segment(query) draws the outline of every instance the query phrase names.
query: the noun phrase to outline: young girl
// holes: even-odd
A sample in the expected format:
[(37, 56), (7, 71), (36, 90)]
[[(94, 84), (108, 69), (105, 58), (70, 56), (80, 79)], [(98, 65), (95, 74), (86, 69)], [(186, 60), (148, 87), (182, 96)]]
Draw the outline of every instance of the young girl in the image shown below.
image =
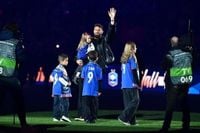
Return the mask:
[(83, 65), (83, 62), (87, 60), (87, 54), (90, 50), (91, 51), (95, 50), (95, 48), (92, 42), (91, 41), (91, 36), (86, 32), (82, 34), (81, 37), (79, 44), (77, 48), (77, 64), (79, 65)]
[(137, 51), (136, 44), (133, 42), (127, 42), (125, 45), (124, 50), (121, 57), (121, 68), (122, 74), (121, 89), (122, 87), (124, 105), (124, 109), (118, 118), (119, 121), (126, 125), (135, 125), (136, 123), (135, 113), (136, 113), (139, 103), (139, 90), (137, 89), (140, 89), (139, 84), (139, 70), (136, 57), (136, 49)]

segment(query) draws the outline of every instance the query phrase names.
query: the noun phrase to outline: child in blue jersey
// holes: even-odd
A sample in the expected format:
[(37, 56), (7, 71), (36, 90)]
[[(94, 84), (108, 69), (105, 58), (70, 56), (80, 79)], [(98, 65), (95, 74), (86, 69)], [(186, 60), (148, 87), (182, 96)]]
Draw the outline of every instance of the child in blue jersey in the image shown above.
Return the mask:
[(72, 121), (68, 118), (69, 102), (69, 97), (72, 97), (71, 90), (70, 88), (71, 84), (69, 77), (65, 68), (68, 64), (68, 56), (65, 54), (60, 54), (58, 57), (59, 64), (52, 72), (50, 76), (49, 82), (53, 82), (52, 92), (52, 96), (54, 100), (53, 105), (53, 121), (63, 121), (70, 122)]
[(87, 59), (87, 53), (90, 51), (94, 51), (95, 49), (94, 45), (91, 41), (91, 35), (90, 35), (86, 32), (82, 34), (79, 44), (77, 48), (77, 57), (76, 55), (77, 59), (77, 63), (78, 65), (82, 65), (81, 63), (85, 62)]
[(139, 70), (136, 55), (136, 49), (137, 51), (136, 44), (133, 42), (127, 42), (125, 45), (125, 47), (121, 57), (121, 65), (122, 77), (121, 86), (123, 94), (124, 108), (124, 109), (118, 118), (119, 121), (126, 125), (135, 125), (136, 123), (135, 113), (136, 113), (139, 103), (139, 91), (140, 87), (139, 78)]
[(78, 65), (78, 67), (77, 67), (73, 76), (73, 82), (77, 85), (78, 85), (79, 90), (78, 93), (78, 117), (74, 119), (77, 120), (83, 121), (84, 120), (83, 117), (84, 117), (83, 114), (82, 97), (82, 91), (83, 85), (80, 79), (81, 77), (82, 66), (88, 62), (87, 55), (88, 51), (94, 50), (94, 46), (92, 42), (91, 44), (91, 36), (86, 32), (84, 33), (82, 33), (80, 41), (78, 45), (77, 50), (76, 62)]
[(85, 122), (90, 123), (95, 123), (96, 115), (96, 97), (98, 97), (99, 91), (99, 82), (102, 78), (102, 70), (101, 68), (96, 62), (98, 58), (98, 55), (96, 51), (90, 51), (88, 54), (88, 58), (89, 62), (84, 66), (83, 66), (81, 74), (81, 78), (83, 79), (83, 86), (82, 97), (84, 109), (84, 118)]

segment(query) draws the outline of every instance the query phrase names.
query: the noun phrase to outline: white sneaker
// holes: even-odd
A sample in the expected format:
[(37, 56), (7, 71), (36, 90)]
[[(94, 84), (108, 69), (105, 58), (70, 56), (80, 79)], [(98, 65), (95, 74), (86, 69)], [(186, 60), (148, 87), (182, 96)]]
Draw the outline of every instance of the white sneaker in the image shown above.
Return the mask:
[(59, 120), (55, 118), (53, 118), (54, 123), (55, 122), (58, 122)]
[(132, 125), (128, 122), (126, 122), (122, 120), (119, 118), (118, 117), (118, 121), (119, 121), (125, 125), (127, 126), (131, 126)]
[(61, 120), (69, 122), (71, 122), (71, 121), (68, 117), (62, 116)]
[(75, 121), (84, 121), (84, 119), (82, 118), (74, 118)]

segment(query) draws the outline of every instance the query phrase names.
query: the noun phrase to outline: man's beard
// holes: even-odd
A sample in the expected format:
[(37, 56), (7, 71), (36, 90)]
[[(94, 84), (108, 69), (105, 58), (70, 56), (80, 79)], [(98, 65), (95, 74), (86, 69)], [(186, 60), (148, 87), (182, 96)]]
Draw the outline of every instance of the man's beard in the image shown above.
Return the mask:
[(94, 35), (94, 38), (98, 39), (102, 37), (102, 35), (100, 34), (98, 35)]

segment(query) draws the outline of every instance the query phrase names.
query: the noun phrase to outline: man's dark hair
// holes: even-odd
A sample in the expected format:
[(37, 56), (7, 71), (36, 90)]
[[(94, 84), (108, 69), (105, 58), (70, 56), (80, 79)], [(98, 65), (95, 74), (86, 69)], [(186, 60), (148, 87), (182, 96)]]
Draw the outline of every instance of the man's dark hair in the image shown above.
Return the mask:
[(103, 25), (102, 25), (98, 23), (97, 23), (93, 26), (96, 27), (101, 27), (99, 28), (103, 29)]
[(63, 54), (63, 53), (58, 56), (58, 61), (64, 61), (67, 57), (68, 59), (68, 55), (67, 54)]
[(89, 60), (94, 61), (97, 59), (98, 55), (99, 54), (95, 51), (89, 51), (91, 52), (87, 52), (89, 53), (87, 54), (89, 58)]

